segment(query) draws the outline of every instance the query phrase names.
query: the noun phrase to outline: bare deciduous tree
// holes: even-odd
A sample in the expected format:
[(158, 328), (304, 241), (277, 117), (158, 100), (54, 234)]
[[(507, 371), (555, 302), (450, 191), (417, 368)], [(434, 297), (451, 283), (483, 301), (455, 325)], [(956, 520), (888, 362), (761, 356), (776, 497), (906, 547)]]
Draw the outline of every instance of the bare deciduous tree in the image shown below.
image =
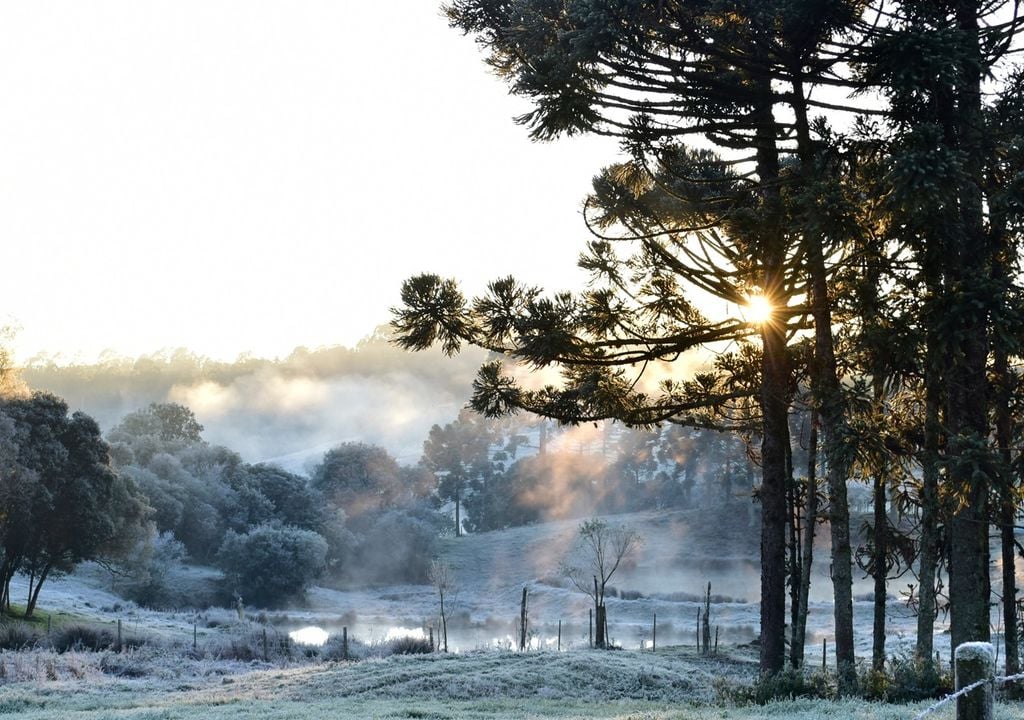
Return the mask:
[(458, 589), (453, 569), (447, 561), (439, 559), (431, 560), (429, 575), (429, 580), (438, 593), (440, 604), (441, 636), (442, 645), (444, 652), (448, 652), (447, 624), (447, 618), (451, 610), (451, 605)]
[(635, 530), (625, 525), (610, 526), (605, 520), (595, 518), (584, 522), (579, 526), (577, 539), (572, 558), (577, 564), (563, 564), (563, 571), (578, 590), (588, 595), (595, 601), (595, 646), (602, 649), (606, 644), (607, 616), (605, 606), (605, 593), (608, 582), (625, 558), (643, 544), (643, 537)]

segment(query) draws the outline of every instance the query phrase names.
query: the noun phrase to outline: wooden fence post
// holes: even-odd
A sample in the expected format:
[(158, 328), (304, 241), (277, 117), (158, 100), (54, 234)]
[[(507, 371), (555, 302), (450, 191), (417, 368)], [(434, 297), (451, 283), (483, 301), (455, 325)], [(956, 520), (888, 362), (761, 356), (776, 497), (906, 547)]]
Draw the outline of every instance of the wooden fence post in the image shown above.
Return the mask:
[(343, 629), (343, 659), (348, 661), (349, 657), (349, 649), (348, 638), (347, 625)]
[(656, 652), (657, 626), (657, 616), (656, 611), (653, 615), (652, 632), (652, 652)]
[(701, 617), (702, 611), (699, 606), (697, 609), (696, 638), (697, 636), (697, 652), (700, 653), (701, 651)]
[(593, 646), (593, 610), (592, 608), (588, 610), (589, 614), (588, 629), (589, 637), (589, 645), (592, 650)]
[[(978, 642), (962, 643), (955, 651), (955, 688), (960, 690), (980, 681), (991, 681), (995, 674), (995, 651), (992, 643)], [(993, 682), (986, 682), (979, 687), (957, 699), (957, 720), (993, 720)]]
[(121, 652), (123, 646), (122, 623), (121, 619), (117, 619), (117, 652)]
[(558, 634), (557, 649), (559, 653), (561, 650), (561, 626), (562, 624), (560, 619), (558, 622)]
[(526, 587), (524, 587), (522, 593), (520, 620), (520, 634), (519, 649), (521, 652), (526, 650), (528, 632), (527, 597), (528, 592)]

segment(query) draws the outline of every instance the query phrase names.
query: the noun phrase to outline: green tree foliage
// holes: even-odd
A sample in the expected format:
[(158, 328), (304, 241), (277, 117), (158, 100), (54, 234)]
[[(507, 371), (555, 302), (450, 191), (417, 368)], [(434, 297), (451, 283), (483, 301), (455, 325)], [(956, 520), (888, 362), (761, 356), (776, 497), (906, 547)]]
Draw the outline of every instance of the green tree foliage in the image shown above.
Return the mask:
[(202, 427), (187, 407), (164, 403), (131, 413), (108, 433), (116, 463), (120, 471), (133, 479), (149, 499), (158, 531), (171, 533), (184, 544), (190, 556), (198, 561), (210, 561), (228, 531), (243, 532), (252, 527), (275, 522), (319, 532), (332, 520), (325, 511), (322, 496), (306, 479), (273, 466), (245, 464), (238, 454), (225, 447), (207, 445), (200, 433)]
[(313, 471), (311, 484), (337, 507), (343, 510), (350, 520), (393, 506), (404, 498), (409, 488), (403, 486), (401, 469), (396, 460), (383, 448), (359, 442), (346, 442), (328, 451)]
[(82, 412), (69, 415), (67, 405), (60, 399), (42, 392), (25, 397), (4, 399), (0, 404), (0, 430), (5, 480), (5, 505), (0, 511), (3, 522), (3, 562), (0, 573), (5, 604), (10, 605), (9, 582), (17, 571), (29, 575), (29, 592), (26, 602), (26, 616), (32, 616), (45, 580), (74, 569), (77, 564), (87, 560), (115, 558), (124, 554), (142, 534), (149, 509), (134, 483), (111, 467), (108, 445), (103, 440), (96, 422)]
[[(499, 441), (494, 426), (487, 419), (474, 412), (463, 410), (455, 421), (444, 426), (436, 425), (432, 426), (423, 447), (422, 464), (437, 477), (437, 497), (443, 501), (454, 502), (456, 536), (461, 536), (463, 523), (461, 512), (464, 503), (473, 493), (475, 500), (476, 517), (471, 519), (471, 529), (481, 529), (490, 524), (487, 518), (493, 507), (493, 486), (497, 483), (496, 476), (500, 471), (492, 457), (492, 448)], [(475, 504), (470, 500), (471, 507)]]
[(308, 588), (320, 575), (326, 567), (327, 544), (323, 537), (309, 530), (279, 525), (261, 525), (241, 534), (228, 532), (216, 555), (217, 564), (225, 572), (224, 585), (227, 590), (241, 595), (246, 602), (262, 607), (277, 607), (302, 596)]

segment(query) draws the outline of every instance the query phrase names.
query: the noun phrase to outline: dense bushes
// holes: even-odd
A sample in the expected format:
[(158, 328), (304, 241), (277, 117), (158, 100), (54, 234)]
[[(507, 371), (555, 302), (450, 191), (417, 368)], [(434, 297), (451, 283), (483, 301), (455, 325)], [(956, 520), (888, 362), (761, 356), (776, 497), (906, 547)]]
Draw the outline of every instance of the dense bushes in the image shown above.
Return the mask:
[(217, 565), (225, 572), (225, 587), (241, 595), (246, 602), (263, 607), (275, 607), (304, 594), (305, 590), (320, 576), (326, 565), (327, 544), (323, 537), (311, 531), (288, 526), (262, 525), (241, 534), (229, 531), (216, 556)]

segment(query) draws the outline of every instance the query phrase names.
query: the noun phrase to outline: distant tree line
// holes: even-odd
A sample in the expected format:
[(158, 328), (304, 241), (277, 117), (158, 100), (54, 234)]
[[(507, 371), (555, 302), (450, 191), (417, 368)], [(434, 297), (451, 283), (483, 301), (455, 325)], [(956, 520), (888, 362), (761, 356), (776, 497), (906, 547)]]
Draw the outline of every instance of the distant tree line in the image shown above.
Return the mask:
[(547, 520), (650, 510), (666, 510), (716, 506), (751, 499), (757, 470), (747, 437), (711, 429), (670, 426), (656, 430), (634, 429), (615, 423), (601, 423), (583, 432), (528, 415), (494, 420), (465, 409), (452, 423), (432, 427), (424, 444), (422, 466), (433, 474), (435, 498), (452, 505), (457, 531), (485, 532)]

